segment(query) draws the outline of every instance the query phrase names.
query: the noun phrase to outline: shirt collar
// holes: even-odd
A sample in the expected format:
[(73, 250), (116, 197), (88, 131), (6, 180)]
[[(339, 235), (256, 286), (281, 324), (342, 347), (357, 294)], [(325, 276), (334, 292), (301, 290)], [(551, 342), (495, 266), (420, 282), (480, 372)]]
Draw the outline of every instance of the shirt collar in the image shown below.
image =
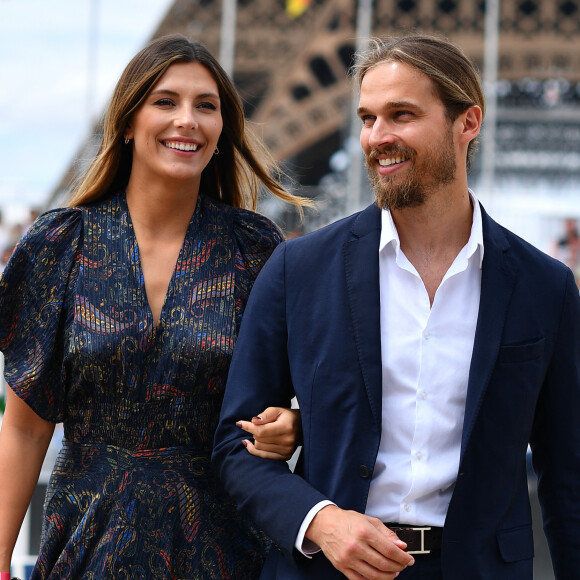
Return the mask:
[[(473, 219), (470, 237), (466, 245), (467, 259), (477, 252), (479, 252), (479, 269), (482, 265), (484, 252), (483, 236), (482, 217), (479, 203), (474, 193), (469, 190), (473, 208)], [(379, 253), (390, 244), (394, 247), (397, 258), (400, 250), (400, 240), (391, 214), (388, 209), (383, 209), (381, 213), (381, 233), (379, 247)]]

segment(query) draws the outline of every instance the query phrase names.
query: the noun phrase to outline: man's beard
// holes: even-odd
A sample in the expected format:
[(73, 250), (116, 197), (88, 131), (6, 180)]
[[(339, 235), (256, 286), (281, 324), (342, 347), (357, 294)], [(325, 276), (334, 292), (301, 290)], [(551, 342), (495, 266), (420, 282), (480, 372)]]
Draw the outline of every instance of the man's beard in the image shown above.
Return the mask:
[[(450, 130), (438, 147), (433, 147), (425, 151), (422, 155), (422, 161), (417, 163), (417, 154), (415, 150), (400, 145), (379, 149), (373, 149), (366, 157), (366, 163), (370, 181), (373, 188), (378, 206), (382, 209), (398, 210), (422, 205), (428, 197), (430, 192), (439, 186), (451, 183), (455, 178), (456, 166), (452, 135)], [(383, 176), (378, 173), (376, 167), (378, 155), (397, 156), (409, 161), (410, 165), (406, 177), (402, 178), (396, 175), (390, 176)]]

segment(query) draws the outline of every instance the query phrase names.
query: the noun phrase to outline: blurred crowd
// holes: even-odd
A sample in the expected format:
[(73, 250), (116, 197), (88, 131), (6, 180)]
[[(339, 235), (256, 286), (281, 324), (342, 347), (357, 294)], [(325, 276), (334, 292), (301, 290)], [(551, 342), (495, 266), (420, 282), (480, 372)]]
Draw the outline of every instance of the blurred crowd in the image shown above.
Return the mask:
[(30, 209), (29, 214), (26, 220), (21, 222), (9, 225), (5, 222), (4, 215), (0, 209), (0, 273), (3, 271), (10, 257), (15, 246), (22, 237), (39, 214), (38, 210), (34, 209)]
[(555, 240), (552, 250), (552, 255), (556, 258), (565, 263), (571, 268), (575, 276), (577, 284), (580, 288), (580, 237), (576, 220), (569, 218), (564, 221), (564, 231), (561, 237)]
[(506, 107), (528, 107), (541, 108), (559, 106), (578, 106), (580, 102), (580, 83), (575, 84), (564, 78), (554, 78), (543, 81), (538, 79), (526, 78), (518, 81), (498, 80), (497, 95), (500, 104)]

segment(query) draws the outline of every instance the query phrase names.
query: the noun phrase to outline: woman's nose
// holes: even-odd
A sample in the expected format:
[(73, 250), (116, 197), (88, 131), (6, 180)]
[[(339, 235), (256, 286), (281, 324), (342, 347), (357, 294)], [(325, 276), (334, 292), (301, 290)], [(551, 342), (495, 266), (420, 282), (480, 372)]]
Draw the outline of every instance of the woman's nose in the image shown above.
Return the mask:
[(195, 115), (189, 107), (180, 108), (176, 117), (175, 122), (176, 126), (181, 127), (188, 129), (190, 128), (195, 129), (198, 127), (198, 123), (196, 119)]

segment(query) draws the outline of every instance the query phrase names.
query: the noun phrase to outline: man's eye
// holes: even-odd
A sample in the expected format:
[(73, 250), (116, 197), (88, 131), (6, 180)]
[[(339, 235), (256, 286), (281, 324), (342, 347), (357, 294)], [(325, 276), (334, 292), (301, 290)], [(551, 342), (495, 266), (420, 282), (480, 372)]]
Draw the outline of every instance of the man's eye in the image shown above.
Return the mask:
[(365, 115), (361, 117), (361, 120), (363, 124), (363, 126), (367, 127), (372, 126), (373, 122), (374, 124), (375, 116)]

